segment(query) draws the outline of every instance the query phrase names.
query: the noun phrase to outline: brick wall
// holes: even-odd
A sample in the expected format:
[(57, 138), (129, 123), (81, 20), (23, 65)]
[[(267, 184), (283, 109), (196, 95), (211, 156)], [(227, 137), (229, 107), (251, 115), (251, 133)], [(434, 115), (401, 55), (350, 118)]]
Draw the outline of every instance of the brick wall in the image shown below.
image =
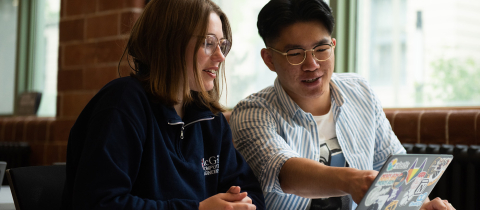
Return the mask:
[[(145, 0), (61, 0), (58, 82), (57, 116), (53, 118), (19, 117), (0, 118), (0, 141), (16, 142), (21, 141), (29, 142), (32, 149), (30, 164), (35, 165), (49, 165), (55, 162), (65, 162), (66, 148), (69, 131), (81, 111), (90, 99), (108, 82), (118, 77), (117, 66), (133, 24), (140, 14), (145, 4)], [(128, 67), (124, 61), (121, 66), (122, 75), (128, 75)]]

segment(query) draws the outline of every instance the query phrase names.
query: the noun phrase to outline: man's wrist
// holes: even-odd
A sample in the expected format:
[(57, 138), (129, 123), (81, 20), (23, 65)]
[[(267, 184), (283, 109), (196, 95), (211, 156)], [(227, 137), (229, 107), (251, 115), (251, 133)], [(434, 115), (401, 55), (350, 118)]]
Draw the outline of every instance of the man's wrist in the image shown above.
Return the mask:
[(333, 171), (335, 175), (338, 179), (338, 183), (340, 187), (339, 190), (340, 190), (344, 193), (349, 194), (351, 194), (351, 180), (350, 178), (355, 176), (356, 174), (357, 169), (342, 167), (331, 167), (336, 171)]

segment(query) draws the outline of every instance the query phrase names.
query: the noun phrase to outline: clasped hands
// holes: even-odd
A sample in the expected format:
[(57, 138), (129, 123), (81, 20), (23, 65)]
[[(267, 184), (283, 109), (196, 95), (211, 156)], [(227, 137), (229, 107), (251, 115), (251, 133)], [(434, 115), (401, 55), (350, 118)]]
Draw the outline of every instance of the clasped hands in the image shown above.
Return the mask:
[(238, 186), (233, 186), (225, 193), (220, 193), (210, 197), (199, 203), (199, 210), (217, 210), (215, 209), (222, 210), (252, 210), (256, 209), (256, 206), (252, 204), (252, 200), (248, 196), (247, 192), (241, 193), (241, 188)]

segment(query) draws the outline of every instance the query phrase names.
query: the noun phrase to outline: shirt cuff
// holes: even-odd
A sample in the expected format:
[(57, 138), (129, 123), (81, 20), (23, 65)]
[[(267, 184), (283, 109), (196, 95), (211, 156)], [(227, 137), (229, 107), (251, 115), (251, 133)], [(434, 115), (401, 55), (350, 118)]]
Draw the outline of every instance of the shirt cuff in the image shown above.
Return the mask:
[(289, 150), (280, 151), (267, 161), (263, 171), (261, 177), (260, 181), (264, 192), (273, 192), (277, 193), (284, 194), (283, 190), (281, 188), (279, 180), (279, 174), (282, 167), (285, 162), (289, 159), (293, 157), (300, 157), (299, 153)]

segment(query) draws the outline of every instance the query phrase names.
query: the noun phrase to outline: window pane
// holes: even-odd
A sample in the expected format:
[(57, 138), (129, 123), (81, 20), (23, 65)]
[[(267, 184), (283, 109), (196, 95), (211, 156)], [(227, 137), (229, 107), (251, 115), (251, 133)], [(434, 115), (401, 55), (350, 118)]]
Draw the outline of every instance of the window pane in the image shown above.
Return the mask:
[(480, 1), (474, 0), (426, 0), (422, 1), (410, 0), (363, 0), (358, 3), (357, 48), (357, 69), (359, 73), (368, 79), (372, 87), (381, 99), (384, 107), (412, 107), (451, 106), (480, 106), (480, 26)]
[(13, 114), (15, 85), (15, 65), (17, 25), (18, 5), (18, 0), (0, 0), (0, 48), (0, 62), (1, 66), (0, 71), (0, 115), (8, 115)]
[(273, 84), (276, 74), (268, 69), (264, 63), (260, 55), (260, 50), (266, 46), (258, 33), (256, 25), (258, 14), (260, 10), (269, 0), (212, 0), (217, 3), (226, 14), (229, 19), (233, 35), (233, 42), (232, 48), (226, 59), (226, 72), (227, 86), (228, 92), (226, 96), (225, 91), (222, 95), (221, 103), (227, 107), (232, 108), (242, 99), (253, 93), (257, 92), (264, 88)]
[[(257, 26), (257, 18), (260, 11), (270, 0), (213, 0), (225, 13), (229, 19), (233, 35), (233, 39), (232, 48), (226, 59), (226, 76), (228, 93), (226, 94), (225, 86), (222, 95), (221, 103), (227, 107), (232, 108), (241, 100), (245, 98), (249, 95), (257, 92), (273, 84), (276, 77), (276, 73), (270, 71), (263, 61), (260, 54), (261, 49), (266, 47), (258, 33)], [(323, 0), (328, 3), (330, 0)]]
[(40, 116), (55, 116), (56, 112), (57, 81), (58, 63), (59, 26), (60, 0), (38, 0), (39, 11), (37, 14), (37, 32), (36, 36), (34, 76), (33, 89), (42, 92), (42, 98), (37, 115)]

